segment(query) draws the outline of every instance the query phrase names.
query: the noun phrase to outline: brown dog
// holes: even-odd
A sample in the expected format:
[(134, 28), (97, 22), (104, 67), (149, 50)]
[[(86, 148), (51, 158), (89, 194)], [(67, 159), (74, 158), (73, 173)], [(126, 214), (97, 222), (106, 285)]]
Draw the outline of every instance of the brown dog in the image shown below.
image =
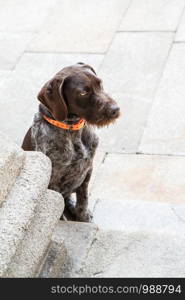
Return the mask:
[[(120, 110), (115, 101), (103, 91), (102, 81), (97, 77), (93, 68), (88, 65), (79, 62), (78, 64), (64, 68), (45, 84), (38, 95), (38, 98), (41, 103), (39, 106), (39, 111), (35, 116), (32, 127), (28, 131), (23, 142), (22, 149), (30, 151), (40, 151), (47, 155), (51, 160), (52, 164), (52, 173), (49, 188), (59, 192), (63, 195), (66, 207), (64, 212), (68, 212), (75, 219), (79, 221), (91, 221), (92, 217), (88, 209), (88, 184), (91, 176), (93, 159), (98, 143), (98, 138), (94, 132), (93, 127), (95, 125), (99, 127), (109, 124), (119, 117)], [(71, 193), (76, 193), (76, 206), (71, 197)]]

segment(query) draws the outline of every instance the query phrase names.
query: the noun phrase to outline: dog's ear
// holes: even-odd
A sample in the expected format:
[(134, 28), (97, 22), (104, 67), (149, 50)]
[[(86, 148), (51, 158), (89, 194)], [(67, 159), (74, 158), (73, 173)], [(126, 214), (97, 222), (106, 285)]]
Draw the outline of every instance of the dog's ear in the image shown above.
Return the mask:
[(56, 76), (45, 84), (42, 88), (37, 97), (40, 102), (46, 106), (55, 119), (61, 121), (67, 118), (68, 111), (67, 106), (64, 99), (63, 92), (63, 87), (65, 79), (66, 78), (61, 78), (61, 76)]
[(78, 62), (77, 64), (79, 64), (83, 67), (89, 69), (96, 75), (97, 75), (94, 69), (89, 65), (82, 62)]

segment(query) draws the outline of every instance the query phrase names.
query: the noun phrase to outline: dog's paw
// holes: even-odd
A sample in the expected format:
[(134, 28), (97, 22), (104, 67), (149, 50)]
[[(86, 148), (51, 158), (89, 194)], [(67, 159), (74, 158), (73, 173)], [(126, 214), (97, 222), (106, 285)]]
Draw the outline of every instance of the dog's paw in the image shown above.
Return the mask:
[(76, 221), (83, 222), (89, 222), (89, 223), (93, 222), (93, 216), (91, 212), (89, 211), (91, 210), (85, 209), (87, 210), (83, 210), (79, 212), (77, 209), (76, 214)]

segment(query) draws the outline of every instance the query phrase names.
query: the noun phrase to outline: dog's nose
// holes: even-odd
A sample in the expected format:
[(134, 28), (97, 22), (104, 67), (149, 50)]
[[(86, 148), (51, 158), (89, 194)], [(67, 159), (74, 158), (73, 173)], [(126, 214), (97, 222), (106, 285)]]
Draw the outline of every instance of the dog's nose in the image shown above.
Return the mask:
[(111, 110), (110, 111), (111, 117), (118, 117), (120, 113), (120, 108), (116, 105), (115, 104), (111, 106)]

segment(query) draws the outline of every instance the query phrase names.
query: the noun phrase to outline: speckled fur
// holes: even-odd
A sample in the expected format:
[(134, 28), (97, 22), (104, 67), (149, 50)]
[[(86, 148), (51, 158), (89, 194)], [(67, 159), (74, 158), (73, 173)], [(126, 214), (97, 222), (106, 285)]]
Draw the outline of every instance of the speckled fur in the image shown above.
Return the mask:
[[(114, 100), (104, 92), (102, 82), (97, 76), (93, 68), (83, 63), (78, 64), (64, 68), (43, 86), (38, 95), (38, 99), (40, 102), (39, 111), (35, 116), (32, 127), (28, 131), (23, 141), (22, 148), (27, 151), (40, 151), (47, 155), (51, 160), (52, 164), (52, 173), (49, 188), (59, 192), (63, 195), (65, 202), (65, 213), (69, 212), (75, 220), (91, 222), (92, 216), (88, 209), (88, 186), (92, 171), (92, 165), (95, 152), (98, 145), (98, 138), (93, 130), (93, 126), (104, 126), (109, 124), (119, 117), (119, 108)], [(54, 120), (77, 123), (80, 118), (85, 119), (86, 123), (82, 129), (75, 131), (62, 129), (52, 125), (43, 118), (43, 113)], [(71, 193), (76, 193), (76, 206), (71, 197)]]
[[(87, 187), (92, 170), (93, 156), (94, 158), (95, 151), (98, 145), (98, 138), (93, 129), (92, 126), (86, 124), (83, 128), (77, 131), (63, 130), (52, 125), (43, 119), (42, 114), (39, 112), (35, 114), (33, 125), (31, 130), (32, 134), (32, 142), (35, 151), (40, 151), (47, 155), (51, 159), (52, 165), (52, 173), (49, 188), (56, 191), (60, 192), (63, 196), (67, 205), (72, 206), (71, 194), (75, 192), (77, 193), (77, 205), (75, 209), (73, 208), (73, 214), (76, 214), (76, 219), (80, 221), (89, 221), (92, 217), (87, 208), (88, 202)], [(42, 105), (42, 110), (48, 115), (47, 111)]]

